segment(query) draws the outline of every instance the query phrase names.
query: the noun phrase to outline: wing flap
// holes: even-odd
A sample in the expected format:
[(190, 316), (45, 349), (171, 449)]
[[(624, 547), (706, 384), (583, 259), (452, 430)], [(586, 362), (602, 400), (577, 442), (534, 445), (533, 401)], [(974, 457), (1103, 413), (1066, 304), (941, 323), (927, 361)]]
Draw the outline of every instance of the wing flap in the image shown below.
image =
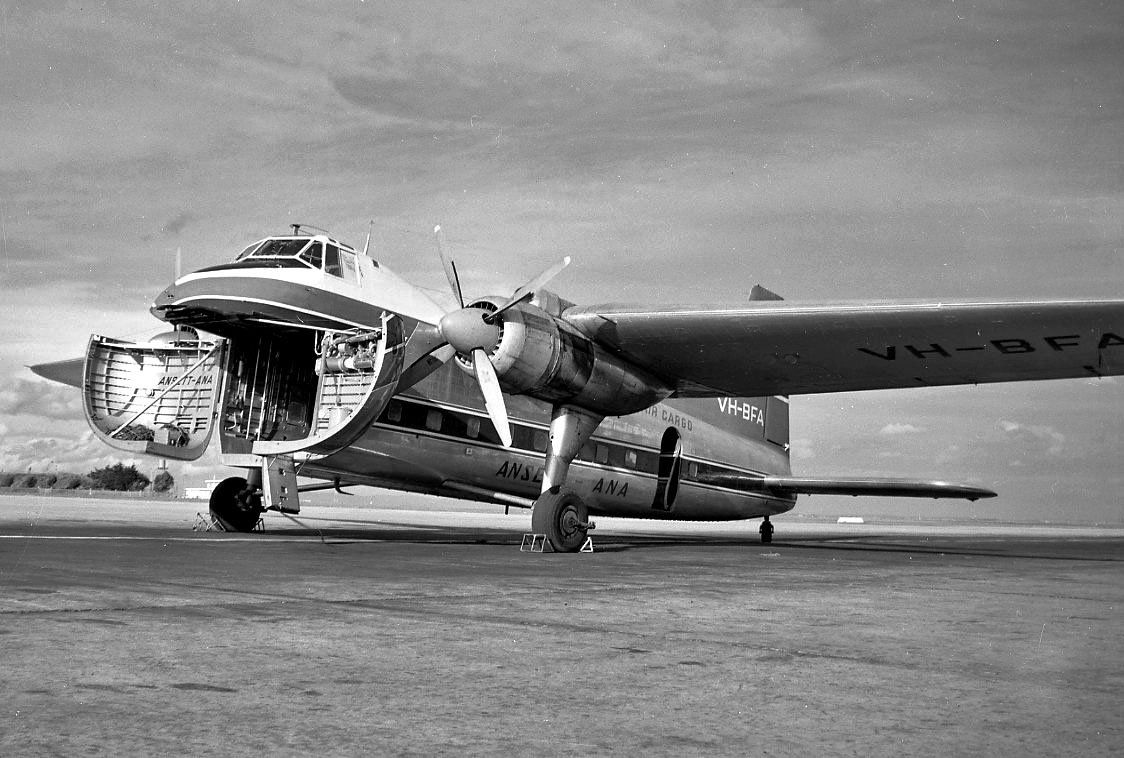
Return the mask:
[(682, 396), (749, 396), (816, 393), (1124, 374), (1124, 300), (991, 302), (906, 302), (797, 304), (765, 300), (730, 309), (679, 307), (650, 309), (604, 306), (569, 309), (565, 319), (610, 349), (670, 382)]

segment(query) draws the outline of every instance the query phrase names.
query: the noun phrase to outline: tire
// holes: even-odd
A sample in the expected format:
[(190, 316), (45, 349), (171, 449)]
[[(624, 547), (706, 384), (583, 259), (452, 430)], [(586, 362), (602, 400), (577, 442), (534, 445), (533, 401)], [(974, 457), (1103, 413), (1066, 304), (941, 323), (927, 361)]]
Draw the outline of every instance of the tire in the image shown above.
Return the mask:
[(250, 532), (255, 528), (264, 510), (261, 506), (261, 498), (249, 488), (247, 480), (239, 477), (230, 477), (219, 483), (212, 492), (209, 503), (210, 514), (226, 532)]
[(588, 528), (588, 509), (582, 500), (574, 493), (548, 493), (542, 495), (536, 500), (532, 510), (532, 531), (537, 534), (544, 534), (555, 552), (578, 552), (586, 541)]

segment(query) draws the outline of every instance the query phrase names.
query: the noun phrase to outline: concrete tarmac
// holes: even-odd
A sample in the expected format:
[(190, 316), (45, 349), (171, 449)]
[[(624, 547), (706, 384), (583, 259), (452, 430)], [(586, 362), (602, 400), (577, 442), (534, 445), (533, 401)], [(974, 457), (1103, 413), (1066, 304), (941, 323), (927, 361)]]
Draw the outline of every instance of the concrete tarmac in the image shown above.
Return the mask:
[[(517, 549), (529, 515), (414, 509), (307, 507), (298, 524), (270, 514), (265, 533), (238, 536), (190, 530), (200, 503), (111, 501), (2, 496), (0, 502), (0, 755), (490, 754), (803, 755), (1124, 755), (1124, 529), (812, 523), (793, 517), (777, 518), (774, 544), (758, 544), (757, 523), (681, 525), (599, 519), (591, 555), (527, 554)], [(384, 505), (419, 503), (387, 492)]]

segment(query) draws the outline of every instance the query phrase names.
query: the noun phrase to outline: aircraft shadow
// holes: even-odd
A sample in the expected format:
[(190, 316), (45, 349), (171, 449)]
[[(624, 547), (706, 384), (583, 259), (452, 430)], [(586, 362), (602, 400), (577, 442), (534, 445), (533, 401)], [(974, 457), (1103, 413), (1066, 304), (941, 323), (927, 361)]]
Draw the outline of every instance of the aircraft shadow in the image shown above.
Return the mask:
[[(941, 538), (938, 542), (929, 537), (923, 542), (902, 542), (899, 535), (828, 536), (777, 540), (764, 545), (755, 536), (745, 539), (717, 538), (704, 535), (638, 535), (616, 534), (602, 536), (593, 532), (593, 543), (595, 552), (613, 553), (681, 547), (714, 548), (738, 548), (773, 551), (791, 550), (913, 554), (1087, 562), (1124, 562), (1124, 541), (1090, 538), (1049, 541), (1038, 538), (1031, 539), (987, 540), (986, 544), (974, 537)], [(321, 526), (311, 523), (268, 527), (266, 533), (274, 536), (293, 537), (319, 536), (326, 542), (333, 544), (384, 542), (520, 546), (523, 532), (505, 530), (383, 521), (333, 520), (333, 524), (347, 523), (347, 527)]]

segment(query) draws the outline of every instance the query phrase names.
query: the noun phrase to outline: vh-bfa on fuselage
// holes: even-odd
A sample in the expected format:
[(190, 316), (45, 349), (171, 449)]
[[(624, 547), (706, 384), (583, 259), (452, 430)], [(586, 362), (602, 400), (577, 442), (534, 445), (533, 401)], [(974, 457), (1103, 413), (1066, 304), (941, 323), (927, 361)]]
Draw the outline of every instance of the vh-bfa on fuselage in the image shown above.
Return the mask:
[[(1118, 374), (1124, 361), (1124, 301), (790, 303), (757, 286), (747, 302), (732, 308), (577, 306), (542, 288), (569, 260), (548, 269), (508, 298), (488, 297), (465, 303), (454, 263), (440, 252), (456, 304), (446, 307), (364, 254), (325, 235), (297, 229), (250, 245), (234, 261), (182, 276), (156, 299), (152, 313), (176, 328), (144, 344), (93, 336), (85, 359), (33, 367), (44, 376), (80, 385), (90, 426), (106, 443), (125, 450), (181, 459), (196, 459), (216, 435), (223, 462), (248, 473), (222, 481), (211, 496), (211, 512), (226, 529), (250, 530), (264, 510), (299, 512), (299, 490), (366, 484), (532, 508), (532, 529), (559, 551), (577, 551), (585, 541), (591, 514), (682, 520), (764, 519), (792, 508), (799, 493), (873, 494), (974, 499), (995, 496), (989, 489), (941, 482), (867, 478), (823, 479), (792, 476), (789, 459), (789, 396), (810, 393)], [(297, 473), (330, 483), (297, 487)], [(70, 375), (82, 363), (82, 380)]]

